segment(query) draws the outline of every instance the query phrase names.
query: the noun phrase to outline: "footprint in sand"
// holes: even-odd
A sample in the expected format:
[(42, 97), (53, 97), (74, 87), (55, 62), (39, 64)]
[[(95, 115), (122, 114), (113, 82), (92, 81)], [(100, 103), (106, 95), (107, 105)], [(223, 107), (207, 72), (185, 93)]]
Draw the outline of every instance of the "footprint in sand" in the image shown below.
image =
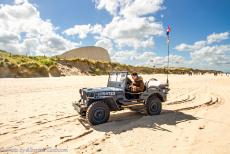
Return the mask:
[(5, 133), (1, 133), (0, 136), (3, 135), (5, 135), (9, 133), (10, 132), (3, 132)]
[(17, 121), (19, 122), (15, 122), (18, 124), (24, 123), (24, 121)]
[(35, 118), (37, 116), (31, 116), (28, 118)]

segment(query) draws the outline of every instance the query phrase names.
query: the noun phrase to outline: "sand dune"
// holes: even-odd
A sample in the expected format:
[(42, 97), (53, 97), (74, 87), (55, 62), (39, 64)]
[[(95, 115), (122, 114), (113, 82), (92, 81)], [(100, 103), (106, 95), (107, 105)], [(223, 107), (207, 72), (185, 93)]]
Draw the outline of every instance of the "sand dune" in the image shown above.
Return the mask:
[[(38, 150), (45, 150), (49, 152), (53, 150), (58, 150), (67, 153), (145, 153), (230, 153), (230, 119), (230, 102), (230, 77), (222, 76), (215, 77), (211, 75), (202, 76), (170, 75), (170, 92), (168, 96), (168, 101), (163, 104), (163, 110), (161, 115), (157, 116), (146, 116), (141, 113), (135, 112), (128, 110), (112, 113), (108, 123), (92, 127), (87, 124), (85, 120), (78, 116), (71, 105), (72, 101), (79, 99), (78, 89), (82, 87), (98, 87), (106, 85), (107, 80), (107, 76), (78, 76), (55, 78), (6, 79), (0, 79), (0, 111), (1, 115), (0, 128), (0, 150), (11, 153), (21, 150), (21, 152), (38, 153)], [(154, 75), (155, 78), (165, 81), (165, 75)], [(146, 80), (154, 76), (149, 75), (143, 77)]]
[(87, 47), (82, 47), (74, 49), (71, 50), (66, 52), (61, 55), (59, 55), (60, 58), (69, 59), (80, 58), (84, 58), (86, 59), (99, 61), (110, 62), (110, 57), (107, 50), (101, 47), (91, 46), (85, 46)]

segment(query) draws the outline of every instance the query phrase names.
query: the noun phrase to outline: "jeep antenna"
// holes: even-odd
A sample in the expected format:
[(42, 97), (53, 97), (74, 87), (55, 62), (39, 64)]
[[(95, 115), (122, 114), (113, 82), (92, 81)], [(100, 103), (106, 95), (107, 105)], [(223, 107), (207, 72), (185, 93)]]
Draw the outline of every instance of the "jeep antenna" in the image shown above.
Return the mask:
[(171, 29), (169, 25), (166, 31), (167, 39), (167, 47), (168, 51), (168, 55), (167, 59), (168, 57), (167, 64), (167, 81), (166, 81), (169, 86), (168, 74), (169, 76), (169, 47), (170, 39), (169, 34), (171, 31)]

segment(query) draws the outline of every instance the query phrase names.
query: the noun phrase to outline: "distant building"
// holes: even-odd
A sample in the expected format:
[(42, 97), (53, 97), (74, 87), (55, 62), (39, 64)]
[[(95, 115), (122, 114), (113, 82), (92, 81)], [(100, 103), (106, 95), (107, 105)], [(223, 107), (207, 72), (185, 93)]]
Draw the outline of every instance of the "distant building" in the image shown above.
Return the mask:
[(111, 60), (107, 50), (101, 47), (91, 46), (85, 46), (87, 47), (82, 47), (75, 49), (73, 49), (64, 53), (63, 54), (58, 56), (59, 57), (65, 59), (82, 58), (91, 60), (100, 61), (110, 62)]

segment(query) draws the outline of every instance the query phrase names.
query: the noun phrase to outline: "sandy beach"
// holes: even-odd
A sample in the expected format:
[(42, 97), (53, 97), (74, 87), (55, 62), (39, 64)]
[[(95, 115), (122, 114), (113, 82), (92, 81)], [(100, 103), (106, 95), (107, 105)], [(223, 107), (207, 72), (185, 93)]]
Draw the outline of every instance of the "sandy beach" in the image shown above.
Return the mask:
[[(127, 110), (112, 113), (108, 123), (95, 126), (89, 126), (84, 119), (82, 119), (72, 107), (72, 102), (79, 99), (78, 90), (83, 87), (101, 87), (106, 86), (108, 76), (77, 76), (54, 78), (40, 78), (0, 79), (0, 147), (1, 153), (38, 153), (45, 151), (44, 153), (52, 152), (73, 153), (113, 153), (117, 154), (128, 153), (211, 153), (230, 153), (230, 94), (230, 77), (222, 76), (205, 75), (201, 76), (175, 75), (170, 75), (170, 91), (168, 97), (168, 101), (163, 103), (163, 110), (160, 116), (147, 116), (140, 113)], [(165, 75), (144, 75), (144, 80), (154, 77), (164, 82), (166, 77)]]

